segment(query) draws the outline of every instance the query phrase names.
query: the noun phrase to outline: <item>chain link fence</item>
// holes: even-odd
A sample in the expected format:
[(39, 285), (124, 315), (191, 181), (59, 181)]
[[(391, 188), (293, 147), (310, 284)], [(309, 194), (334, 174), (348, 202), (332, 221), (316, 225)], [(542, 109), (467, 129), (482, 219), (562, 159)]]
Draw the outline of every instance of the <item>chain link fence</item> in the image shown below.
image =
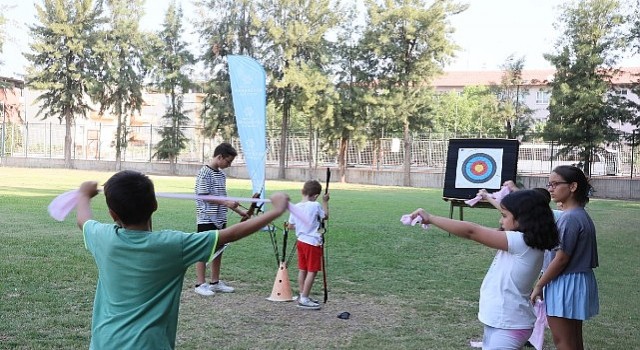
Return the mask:
[[(30, 123), (22, 124), (2, 123), (0, 148), (2, 156), (64, 159), (65, 124), (53, 123)], [(374, 141), (350, 142), (347, 151), (347, 166), (380, 169), (398, 169), (403, 165), (404, 149), (401, 137), (388, 136)], [(305, 132), (292, 132), (287, 135), (286, 166), (337, 166), (339, 145)], [(97, 124), (93, 125), (73, 125), (72, 130), (72, 158), (81, 160), (114, 161), (116, 157), (115, 140), (116, 128), (112, 125)], [(582, 165), (577, 151), (560, 155), (561, 145), (541, 141), (537, 142), (522, 142), (519, 149), (518, 172), (522, 174), (548, 174), (555, 166), (563, 164)], [(596, 176), (600, 175), (638, 177), (640, 158), (639, 149), (621, 138), (618, 142), (606, 146), (604, 152), (596, 154), (590, 173)], [(411, 166), (425, 171), (444, 172), (447, 158), (448, 140), (452, 138), (477, 138), (478, 135), (437, 134), (413, 135), (411, 147)], [(161, 138), (158, 132), (159, 126), (131, 126), (128, 130), (128, 142), (122, 152), (122, 161), (135, 162), (159, 162), (155, 156), (155, 147)], [(181, 130), (189, 140), (187, 146), (178, 157), (178, 163), (204, 163), (210, 158), (215, 148), (223, 139), (204, 137), (199, 127), (185, 127)], [(279, 165), (281, 130), (268, 130), (266, 162), (271, 165)], [(233, 144), (239, 152), (236, 163), (244, 163), (240, 139), (225, 140)]]

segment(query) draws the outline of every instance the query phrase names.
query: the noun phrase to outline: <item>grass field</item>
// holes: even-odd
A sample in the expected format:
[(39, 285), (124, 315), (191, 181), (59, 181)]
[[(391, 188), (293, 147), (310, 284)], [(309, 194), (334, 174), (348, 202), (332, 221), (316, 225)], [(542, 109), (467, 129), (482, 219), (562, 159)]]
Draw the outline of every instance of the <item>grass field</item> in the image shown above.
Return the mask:
[[(330, 349), (469, 349), (469, 340), (481, 340), (482, 327), (476, 317), (479, 286), (494, 254), (492, 250), (448, 234), (436, 228), (428, 230), (400, 225), (399, 216), (421, 206), (437, 215), (448, 215), (448, 204), (441, 199), (441, 189), (432, 189), (331, 184), (331, 216), (327, 232), (329, 300), (320, 311), (299, 310), (293, 303), (268, 301), (277, 271), (276, 260), (268, 233), (261, 232), (234, 244), (224, 254), (222, 277), (237, 289), (236, 293), (205, 298), (192, 293), (195, 273), (192, 267), (186, 272), (176, 346), (180, 349)], [(88, 180), (106, 181), (111, 173), (46, 169), (0, 168), (0, 349), (87, 349), (89, 344), (92, 306), (97, 273), (92, 257), (84, 248), (80, 231), (75, 224), (75, 212), (62, 222), (56, 222), (47, 215), (46, 207), (55, 196)], [(586, 349), (640, 349), (640, 202), (593, 200), (587, 207), (597, 226), (600, 266), (596, 271), (600, 290), (601, 314), (584, 324)], [(159, 198), (159, 209), (153, 217), (155, 229), (171, 228), (190, 232), (195, 229), (194, 201)], [(158, 192), (192, 193), (195, 178), (152, 176)], [(486, 225), (497, 226), (498, 212), (490, 209), (466, 209), (464, 219)], [(268, 181), (267, 191), (287, 191), (294, 202), (299, 200), (301, 183)], [(228, 179), (229, 195), (250, 196), (250, 183), (245, 180)], [(103, 195), (98, 195), (92, 203), (96, 220), (109, 221)], [(293, 293), (297, 293), (295, 260), (288, 266)], [(315, 296), (322, 297), (322, 280), (318, 279), (313, 287)], [(349, 320), (338, 319), (337, 315), (345, 310), (352, 314)], [(546, 349), (554, 349), (548, 334)], [(282, 228), (283, 216), (275, 224)], [(231, 216), (230, 223), (238, 222), (238, 218)], [(289, 248), (295, 240), (290, 236)]]

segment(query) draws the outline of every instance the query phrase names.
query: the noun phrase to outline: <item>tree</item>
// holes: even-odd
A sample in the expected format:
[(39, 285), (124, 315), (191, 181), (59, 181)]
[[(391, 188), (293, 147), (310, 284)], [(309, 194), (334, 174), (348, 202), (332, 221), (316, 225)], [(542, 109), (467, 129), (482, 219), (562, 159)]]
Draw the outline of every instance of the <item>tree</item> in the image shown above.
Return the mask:
[(498, 113), (499, 103), (495, 93), (491, 88), (484, 86), (466, 86), (461, 93), (454, 91), (443, 94), (437, 95), (432, 114), (433, 116), (433, 131), (443, 133), (452, 133), (455, 135), (477, 135), (481, 137), (484, 135), (504, 134), (504, 121), (500, 118)]
[[(7, 6), (5, 5), (0, 5), (0, 55), (3, 51), (3, 48), (6, 36), (6, 31), (7, 17), (6, 19), (5, 14), (7, 11)], [(0, 65), (2, 65), (4, 61), (0, 60)]]
[(169, 160), (172, 174), (176, 172), (177, 155), (186, 147), (187, 139), (182, 129), (190, 120), (183, 109), (183, 96), (193, 85), (189, 77), (189, 69), (195, 63), (195, 58), (187, 49), (187, 44), (181, 39), (183, 34), (182, 20), (183, 16), (182, 9), (172, 2), (166, 13), (163, 28), (158, 34), (160, 41), (154, 48), (154, 55), (157, 59), (154, 75), (156, 80), (156, 85), (159, 90), (168, 95), (168, 105), (163, 118), (165, 124), (159, 131), (162, 140), (157, 144), (155, 156), (160, 160)]
[[(263, 63), (269, 78), (268, 97), (281, 115), (280, 163), (278, 177), (284, 179), (288, 130), (291, 118), (298, 111), (300, 116), (317, 120), (320, 114), (308, 113), (316, 108), (316, 104), (325, 103), (326, 99), (317, 99), (313, 96), (323, 95), (331, 89), (328, 79), (319, 79), (327, 74), (329, 47), (326, 35), (341, 19), (339, 11), (333, 11), (330, 5), (334, 1), (326, 0), (307, 1), (289, 0), (266, 0), (261, 2), (258, 11), (257, 26), (261, 30), (256, 34), (261, 45), (256, 54)], [(313, 82), (309, 79), (300, 78), (314, 76)], [(318, 105), (319, 109), (327, 107)], [(340, 7), (334, 4), (334, 9)]]
[(349, 145), (356, 137), (362, 137), (366, 135), (367, 117), (367, 111), (368, 105), (365, 99), (369, 89), (366, 85), (368, 80), (362, 69), (359, 59), (361, 47), (358, 46), (357, 39), (361, 29), (354, 25), (355, 21), (355, 13), (354, 8), (345, 9), (345, 20), (339, 24), (336, 42), (332, 46), (333, 61), (332, 74), (336, 79), (335, 93), (333, 99), (333, 114), (330, 119), (321, 130), (327, 142), (326, 147), (330, 150), (335, 150), (334, 144), (338, 143), (338, 149), (337, 153), (340, 181), (346, 181), (347, 156)]
[(101, 2), (94, 3), (90, 0), (44, 0), (43, 5), (36, 4), (37, 18), (40, 23), (29, 27), (32, 40), (30, 46), (33, 53), (24, 55), (32, 63), (27, 72), (28, 87), (45, 92), (36, 98), (36, 102), (42, 102), (42, 106), (37, 115), (45, 119), (56, 116), (61, 123), (65, 121), (65, 144), (64, 148), (65, 166), (71, 169), (73, 165), (71, 160), (72, 138), (71, 128), (77, 116), (86, 117), (87, 111), (92, 110), (87, 101), (87, 95), (95, 81), (95, 74), (93, 70), (94, 47), (97, 41), (96, 29), (103, 23)]
[(640, 54), (640, 0), (636, 0), (634, 6), (633, 4), (631, 12), (628, 16), (627, 21), (630, 27), (628, 39), (629, 38), (631, 49), (635, 54)]
[(110, 15), (109, 27), (101, 33), (100, 37), (104, 38), (96, 46), (96, 54), (99, 74), (97, 78), (99, 83), (94, 86), (94, 98), (100, 105), (100, 115), (107, 111), (115, 115), (117, 120), (116, 136), (116, 171), (121, 169), (121, 153), (126, 147), (129, 137), (129, 116), (136, 112), (140, 113), (143, 102), (142, 94), (144, 77), (146, 72), (145, 63), (145, 47), (142, 35), (138, 29), (138, 22), (143, 10), (143, 0), (108, 0)]
[(618, 58), (617, 53), (625, 44), (624, 35), (621, 31), (624, 19), (620, 12), (620, 3), (616, 0), (585, 0), (564, 5), (558, 24), (564, 25), (563, 34), (556, 45), (556, 54), (546, 54), (545, 58), (556, 67), (555, 77), (551, 83), (550, 115), (545, 126), (544, 136), (546, 140), (552, 140), (564, 146), (564, 152), (574, 148), (579, 151), (584, 164), (585, 173), (589, 174), (594, 154), (602, 149), (604, 144), (618, 139), (617, 131), (610, 124), (628, 118), (620, 99), (609, 93), (613, 91), (611, 79), (616, 70), (612, 69)]
[[(629, 42), (630, 50), (633, 55), (640, 55), (640, 0), (636, 0), (635, 4), (633, 5), (632, 10), (628, 17), (627, 21), (630, 27), (629, 34)], [(638, 129), (640, 129), (640, 104), (627, 99), (627, 106), (632, 115), (628, 121)], [(636, 96), (640, 96), (640, 75), (637, 75), (634, 83), (630, 86), (632, 91)], [(636, 143), (633, 145), (640, 145), (640, 138), (634, 138), (632, 134), (632, 142)]]
[(501, 78), (501, 85), (493, 87), (499, 101), (497, 114), (504, 124), (507, 138), (513, 139), (517, 136), (522, 136), (528, 129), (532, 122), (531, 116), (533, 112), (525, 103), (525, 98), (528, 94), (528, 90), (525, 86), (528, 82), (524, 81), (522, 77), (522, 73), (525, 61), (524, 57), (516, 58), (511, 54), (501, 67), (503, 74)]
[(202, 83), (205, 94), (204, 105), (201, 115), (203, 126), (203, 136), (214, 138), (218, 132), (222, 132), (224, 140), (237, 135), (237, 129), (231, 95), (231, 91), (228, 67), (226, 63), (226, 56), (231, 54), (254, 56), (254, 38), (257, 31), (253, 15), (255, 8), (254, 2), (249, 0), (230, 1), (226, 0), (203, 0), (196, 3), (200, 14), (196, 22), (200, 39), (204, 44), (204, 52), (201, 58), (210, 73), (210, 77), (207, 81)]
[(434, 1), (418, 0), (389, 0), (382, 3), (375, 0), (366, 0), (368, 18), (361, 44), (368, 49), (369, 53), (367, 58), (369, 70), (372, 74), (371, 86), (375, 85), (393, 117), (401, 123), (404, 142), (404, 186), (410, 186), (411, 146), (411, 129), (430, 125), (429, 113), (432, 96), (430, 85), (432, 79), (441, 72), (442, 68), (453, 56), (456, 47), (449, 39), (448, 34), (453, 30), (448, 21), (448, 17), (464, 11), (468, 6), (458, 4), (449, 0)]

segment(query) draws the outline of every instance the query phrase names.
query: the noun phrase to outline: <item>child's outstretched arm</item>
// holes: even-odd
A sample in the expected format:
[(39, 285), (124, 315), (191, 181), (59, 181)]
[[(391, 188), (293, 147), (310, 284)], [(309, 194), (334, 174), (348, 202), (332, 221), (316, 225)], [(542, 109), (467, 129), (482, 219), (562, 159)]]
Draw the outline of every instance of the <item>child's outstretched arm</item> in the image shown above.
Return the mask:
[(486, 189), (480, 189), (477, 194), (478, 195), (480, 196), (486, 201), (496, 208), (496, 209), (501, 210), (501, 208), (500, 203), (491, 196)]
[(217, 249), (227, 243), (233, 242), (245, 237), (261, 229), (284, 213), (287, 208), (289, 201), (289, 196), (284, 193), (275, 193), (270, 197), (271, 201), (272, 209), (259, 216), (255, 216), (252, 218), (243, 222), (238, 223), (225, 229), (219, 230), (218, 244)]
[(76, 210), (77, 224), (82, 231), (84, 223), (92, 218), (92, 213), (90, 205), (91, 198), (98, 194), (97, 185), (97, 181), (87, 181), (82, 183), (78, 191), (78, 196)]
[(421, 216), (423, 224), (432, 224), (448, 232), (457, 236), (475, 241), (489, 247), (502, 250), (508, 250), (508, 243), (506, 235), (504, 231), (499, 231), (493, 228), (489, 228), (469, 222), (455, 220), (428, 214), (424, 209), (420, 208), (414, 211), (411, 215), (411, 219)]

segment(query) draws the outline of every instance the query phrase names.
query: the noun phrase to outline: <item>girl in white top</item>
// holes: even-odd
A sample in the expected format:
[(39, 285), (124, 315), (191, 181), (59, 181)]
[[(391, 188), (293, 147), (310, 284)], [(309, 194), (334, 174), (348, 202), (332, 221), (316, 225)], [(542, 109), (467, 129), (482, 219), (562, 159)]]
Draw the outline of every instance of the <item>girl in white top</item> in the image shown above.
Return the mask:
[(500, 230), (481, 226), (477, 224), (430, 215), (421, 207), (411, 214), (412, 219), (420, 216), (423, 224), (432, 224), (452, 234), (469, 239), (498, 250), (481, 286), (478, 318), (484, 324), (483, 349), (521, 349), (531, 335), (536, 318), (533, 307), (529, 299), (534, 284), (542, 268), (544, 250), (553, 248), (558, 245), (558, 234), (553, 214), (546, 199), (543, 195), (533, 190), (521, 190), (510, 194), (503, 198), (500, 204), (501, 211)]

